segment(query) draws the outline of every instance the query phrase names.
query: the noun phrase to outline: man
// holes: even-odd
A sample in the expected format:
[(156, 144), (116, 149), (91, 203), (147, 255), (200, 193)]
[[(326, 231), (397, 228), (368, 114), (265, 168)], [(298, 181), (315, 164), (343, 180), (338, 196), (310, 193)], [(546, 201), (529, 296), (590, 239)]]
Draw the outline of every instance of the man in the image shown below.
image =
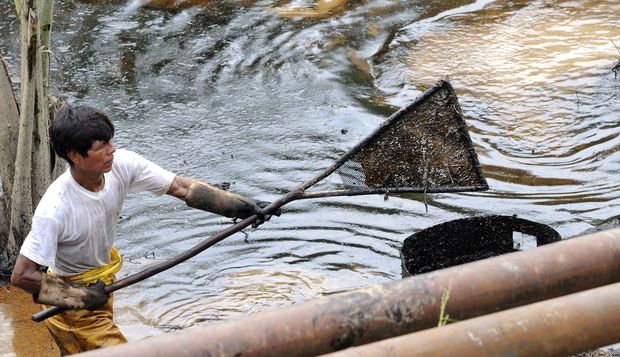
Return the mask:
[[(268, 219), (261, 209), (269, 203), (255, 201), (219, 189), (209, 184), (173, 174), (133, 152), (116, 148), (111, 142), (114, 132), (113, 124), (103, 112), (87, 106), (65, 106), (59, 111), (52, 125), (51, 140), (57, 154), (69, 163), (69, 169), (51, 184), (38, 205), (32, 220), (32, 227), (22, 246), (11, 277), (12, 284), (33, 294), (35, 302), (71, 309), (47, 320), (46, 324), (64, 355), (127, 342), (113, 321), (112, 297), (104, 292), (104, 286), (114, 281), (115, 275), (122, 265), (122, 258), (113, 245), (116, 235), (116, 224), (127, 192), (148, 191), (160, 196), (165, 193), (186, 201), (188, 206), (235, 218), (246, 218), (255, 214), (259, 216), (254, 227)], [(48, 267), (47, 271), (42, 271), (41, 267)]]

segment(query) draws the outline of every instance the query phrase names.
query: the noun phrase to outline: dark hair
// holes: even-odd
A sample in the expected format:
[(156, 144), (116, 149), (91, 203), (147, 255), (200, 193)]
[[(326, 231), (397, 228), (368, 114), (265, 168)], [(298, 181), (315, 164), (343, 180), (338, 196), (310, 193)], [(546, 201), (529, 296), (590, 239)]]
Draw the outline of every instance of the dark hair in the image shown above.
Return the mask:
[(52, 123), (51, 132), (51, 140), (56, 154), (64, 159), (71, 165), (74, 165), (67, 155), (72, 151), (74, 151), (87, 158), (87, 153), (94, 141), (100, 140), (108, 143), (114, 135), (114, 127), (107, 115), (101, 111), (95, 108), (87, 106), (76, 106), (64, 105), (56, 115)]

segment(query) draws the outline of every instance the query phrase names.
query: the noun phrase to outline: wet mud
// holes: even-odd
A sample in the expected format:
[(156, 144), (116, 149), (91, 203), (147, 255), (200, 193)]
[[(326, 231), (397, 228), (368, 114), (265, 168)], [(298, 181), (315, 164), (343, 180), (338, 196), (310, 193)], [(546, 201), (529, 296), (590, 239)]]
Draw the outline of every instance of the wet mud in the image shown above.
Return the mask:
[(35, 322), (31, 320), (31, 315), (39, 310), (39, 305), (33, 302), (31, 295), (0, 280), (0, 331), (0, 356), (7, 356), (28, 357), (35, 356), (40, 357), (59, 356), (60, 352), (44, 325)]

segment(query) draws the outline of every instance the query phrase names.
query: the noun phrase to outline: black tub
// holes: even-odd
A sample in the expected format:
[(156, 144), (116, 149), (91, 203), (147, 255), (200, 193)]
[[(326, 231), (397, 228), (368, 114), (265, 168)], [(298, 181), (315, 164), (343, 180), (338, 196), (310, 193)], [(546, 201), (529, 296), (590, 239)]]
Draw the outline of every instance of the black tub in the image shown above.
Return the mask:
[(517, 232), (534, 237), (538, 246), (558, 241), (562, 239), (559, 233), (547, 225), (512, 216), (491, 215), (454, 220), (430, 227), (414, 234), (405, 239), (400, 253), (403, 273), (403, 277), (419, 274), (504, 254), (520, 250), (519, 244), (513, 240), (513, 233)]

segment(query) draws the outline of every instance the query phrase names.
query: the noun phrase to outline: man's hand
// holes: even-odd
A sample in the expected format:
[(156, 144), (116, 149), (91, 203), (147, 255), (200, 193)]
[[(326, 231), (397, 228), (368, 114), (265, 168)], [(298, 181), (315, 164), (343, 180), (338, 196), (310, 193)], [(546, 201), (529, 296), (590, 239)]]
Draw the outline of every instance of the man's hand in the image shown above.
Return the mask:
[(63, 307), (69, 309), (82, 309), (93, 310), (102, 306), (107, 302), (109, 296), (104, 290), (105, 284), (100, 280), (88, 287), (64, 281), (63, 279), (46, 274), (42, 274), (41, 287), (38, 294), (34, 296), (35, 302), (48, 305), (53, 305)]
[(281, 209), (278, 208), (274, 213), (267, 215), (266, 216), (262, 210), (264, 208), (271, 204), (271, 202), (263, 201), (256, 201), (256, 205), (261, 209), (261, 214), (258, 215), (260, 216), (256, 219), (252, 225), (253, 228), (257, 228), (258, 226), (271, 219), (272, 215), (278, 216), (278, 218), (281, 214)]

